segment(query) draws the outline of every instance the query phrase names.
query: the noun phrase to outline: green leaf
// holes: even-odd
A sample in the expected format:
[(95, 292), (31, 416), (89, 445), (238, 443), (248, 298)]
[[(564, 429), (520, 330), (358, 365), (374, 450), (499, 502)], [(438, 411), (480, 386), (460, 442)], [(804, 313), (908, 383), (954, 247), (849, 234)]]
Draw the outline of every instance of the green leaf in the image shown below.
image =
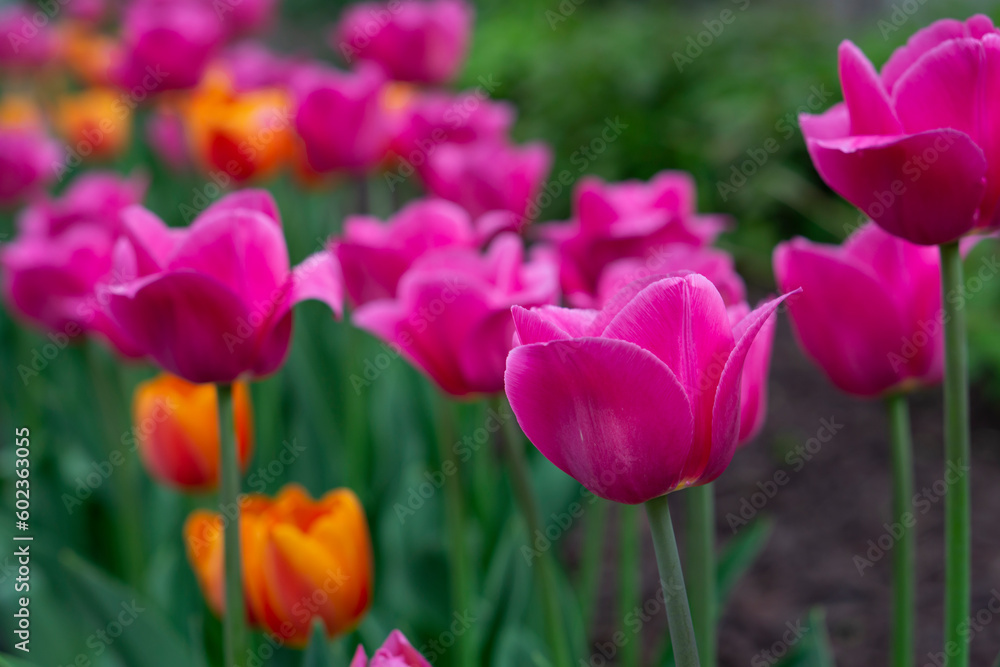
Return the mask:
[(739, 580), (756, 560), (765, 547), (773, 530), (773, 521), (766, 517), (761, 517), (753, 522), (730, 540), (722, 551), (717, 563), (717, 589), (720, 614), (733, 589)]
[(795, 646), (783, 660), (779, 662), (777, 667), (835, 667), (832, 649), (829, 644), (829, 640), (825, 622), (825, 611), (820, 607), (814, 607), (809, 613), (806, 626), (807, 630), (799, 644)]
[(110, 649), (119, 654), (126, 664), (141, 664), (147, 667), (174, 667), (180, 664), (192, 664), (189, 647), (164, 618), (131, 588), (111, 578), (71, 551), (66, 551), (58, 558), (80, 590), (82, 596), (96, 617), (121, 626), (121, 633)]
[(303, 656), (301, 667), (332, 667), (328, 643), (324, 624), (320, 618), (313, 618), (312, 630), (309, 644)]
[(38, 667), (33, 663), (29, 662), (3, 654), (0, 654), (0, 667)]

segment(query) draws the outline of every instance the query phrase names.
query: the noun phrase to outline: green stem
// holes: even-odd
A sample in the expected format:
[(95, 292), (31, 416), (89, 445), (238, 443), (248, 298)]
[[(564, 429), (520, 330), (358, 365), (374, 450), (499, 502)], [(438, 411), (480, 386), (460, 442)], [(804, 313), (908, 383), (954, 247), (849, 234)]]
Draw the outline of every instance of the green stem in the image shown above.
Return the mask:
[(593, 628), (597, 609), (597, 603), (607, 528), (609, 504), (606, 500), (591, 495), (592, 503), (585, 526), (584, 548), (578, 582), (579, 596), (584, 617), (585, 629), (588, 634)]
[[(504, 444), (511, 484), (514, 496), (527, 527), (529, 541), (534, 540), (535, 536), (543, 532), (537, 500), (532, 488), (530, 472), (525, 455), (523, 435), (505, 399), (500, 397), (497, 411), (504, 419), (504, 437), (500, 439)], [(571, 659), (565, 631), (555, 575), (554, 558), (552, 550), (540, 554), (537, 560), (536, 578), (540, 591), (549, 645), (552, 650), (556, 667), (569, 666)]]
[[(472, 613), (471, 574), (465, 539), (466, 528), (463, 510), (463, 497), (459, 472), (459, 463), (453, 445), (456, 435), (454, 406), (449, 398), (440, 395), (437, 440), (442, 471), (445, 477), (444, 488), (445, 517), (449, 543), (452, 606), (456, 614)], [(477, 665), (471, 628), (456, 637), (457, 665)]]
[(668, 495), (647, 501), (645, 504), (648, 515), (665, 602), (669, 626), (670, 635), (677, 667), (700, 667), (698, 652), (685, 586), (682, 569), (668, 504)]
[(688, 506), (688, 578), (690, 585), (690, 606), (697, 638), (699, 655), (705, 667), (714, 667), (716, 660), (717, 633), (716, 629), (717, 617), (714, 523), (714, 484), (691, 487), (685, 492)]
[(945, 384), (944, 388), (946, 481), (957, 478), (947, 486), (945, 501), (945, 539), (946, 543), (945, 574), (945, 588), (946, 592), (944, 645), (946, 649), (946, 666), (951, 667), (969, 667), (969, 642), (964, 633), (971, 597), (971, 530), (969, 402), (968, 387), (968, 358), (964, 303), (952, 297), (963, 289), (963, 265), (958, 242), (940, 245), (945, 335)]
[(245, 653), (246, 639), (240, 535), (239, 496), (241, 477), (236, 448), (232, 391), (232, 385), (220, 384), (217, 388), (221, 455), (221, 478), (219, 498), (220, 505), (224, 510), (225, 611), (224, 626), (224, 649), (226, 666), (237, 666)]
[(904, 394), (893, 394), (886, 399), (891, 431), (893, 482), (893, 519), (900, 527), (902, 534), (893, 551), (893, 591), (894, 605), (892, 651), (891, 664), (895, 667), (911, 667), (916, 663), (914, 639), (916, 604), (916, 573), (915, 569), (916, 539), (915, 517), (909, 509), (914, 490), (912, 442), (908, 402)]
[[(641, 569), (638, 532), (638, 523), (639, 507), (630, 505), (620, 505), (620, 552), (619, 573), (620, 579), (619, 602), (619, 618), (624, 619), (638, 606), (639, 590), (639, 573)], [(621, 663), (624, 667), (638, 667), (641, 642), (641, 637), (629, 637), (622, 648)]]

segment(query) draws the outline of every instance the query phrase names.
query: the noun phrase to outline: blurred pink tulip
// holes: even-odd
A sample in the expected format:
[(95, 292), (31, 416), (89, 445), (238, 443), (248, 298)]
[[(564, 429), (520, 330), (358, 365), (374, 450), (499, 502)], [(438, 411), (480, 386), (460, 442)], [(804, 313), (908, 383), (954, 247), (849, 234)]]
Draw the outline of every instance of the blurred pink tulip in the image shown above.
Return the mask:
[(802, 287), (802, 294), (788, 302), (791, 323), (801, 346), (838, 388), (853, 395), (874, 396), (942, 381), (943, 343), (939, 257), (936, 248), (918, 246), (897, 238), (872, 223), (865, 224), (841, 246), (818, 244), (800, 238), (780, 244), (774, 251), (774, 268), (778, 286), (782, 291)]
[(122, 278), (107, 289), (107, 313), (139, 347), (169, 372), (195, 383), (230, 382), (245, 374), (266, 375), (279, 368), (288, 352), (292, 326), (292, 305), (307, 299), (324, 300), (339, 317), (342, 303), (340, 279), (335, 257), (324, 250), (315, 254), (294, 269), (290, 269), (279, 213), (273, 200), (267, 191), (243, 190), (224, 197), (203, 211), (187, 229), (169, 229), (147, 209), (132, 206), (123, 213), (124, 235), (115, 248), (115, 273)]
[(479, 91), (469, 91), (454, 95), (437, 91), (419, 94), (409, 104), (399, 133), (393, 140), (393, 148), (401, 157), (419, 169), (426, 161), (426, 157), (442, 144), (449, 143), (466, 144), (478, 141), (503, 141), (514, 121), (516, 112), (509, 103), (492, 101)]
[(226, 36), (223, 23), (210, 3), (199, 0), (136, 0), (125, 11), (122, 30), (122, 46), (117, 58), (113, 78), (139, 101), (150, 95), (168, 90), (191, 88), (198, 83), (204, 70)]
[(464, 0), (404, 0), (386, 3), (365, 2), (352, 5), (346, 10), (330, 36), (330, 45), (352, 66), (357, 59), (376, 61), (394, 80), (433, 84), (445, 83), (454, 77), (462, 65), (467, 48), (474, 11)]
[(236, 92), (244, 92), (266, 88), (281, 88), (286, 87), (299, 68), (308, 66), (304, 61), (277, 53), (258, 41), (245, 41), (225, 49), (219, 58), (218, 65), (228, 78), (232, 90)]
[(849, 40), (840, 44), (839, 69), (845, 101), (819, 116), (804, 114), (799, 120), (816, 169), (829, 186), (889, 232), (913, 243), (929, 245), (953, 241), (974, 229), (1000, 227), (1000, 133), (982, 119), (996, 117), (1000, 112), (1000, 35), (988, 17), (979, 14), (966, 21), (941, 20), (913, 35), (907, 44), (896, 51), (878, 74), (864, 54)]
[(426, 165), (421, 172), (428, 190), (435, 196), (458, 203), (476, 218), (495, 210), (509, 211), (517, 217), (521, 226), (538, 216), (539, 208), (536, 200), (551, 166), (552, 158), (550, 148), (539, 142), (516, 146), (500, 141), (479, 141), (466, 144), (443, 144), (428, 154)]
[[(724, 215), (697, 215), (694, 180), (688, 173), (675, 171), (663, 171), (647, 183), (638, 181), (607, 183), (595, 177), (587, 177), (580, 182), (574, 193), (574, 217), (569, 222), (542, 225), (538, 230), (539, 236), (556, 244), (559, 253), (562, 288), (571, 304), (587, 306), (606, 300), (608, 292), (605, 282), (613, 278), (602, 278), (605, 269), (618, 260), (637, 258), (654, 265), (667, 264), (659, 273), (680, 269), (700, 270), (711, 268), (702, 262), (719, 263), (719, 254), (689, 255), (684, 261), (674, 250), (664, 257), (664, 249), (676, 248), (678, 244), (700, 247), (710, 244), (726, 226)], [(735, 300), (741, 299), (742, 295), (732, 294)], [(718, 273), (718, 267), (710, 270), (713, 275)]]
[(0, 247), (0, 268), (2, 272), (4, 297), (14, 310), (55, 334), (72, 338), (91, 331), (103, 335), (122, 354), (130, 357), (141, 356), (141, 351), (103, 314), (98, 291), (111, 280), (113, 247), (121, 231), (120, 211), (141, 201), (146, 187), (144, 180), (139, 178), (126, 179), (113, 174), (91, 172), (76, 179), (59, 199), (42, 201), (25, 209), (18, 218), (19, 235), (14, 241)]
[(345, 291), (355, 306), (379, 299), (395, 297), (400, 278), (419, 257), (437, 249), (449, 247), (474, 248), (478, 246), (478, 238), (467, 213), (455, 204), (442, 200), (419, 200), (406, 206), (389, 221), (385, 222), (366, 216), (352, 216), (345, 220), (343, 237), (331, 242), (331, 251), (337, 256), (343, 273)]
[(218, 18), (224, 22), (230, 35), (237, 36), (258, 32), (272, 25), (275, 21), (275, 16), (277, 5), (277, 0), (212, 0), (207, 3), (214, 7)]
[(733, 325), (719, 291), (702, 275), (687, 273), (638, 281), (625, 288), (600, 311), (555, 308), (513, 309), (517, 343), (507, 359), (505, 390), (521, 428), (543, 455), (598, 496), (620, 503), (639, 504), (684, 487), (711, 483), (730, 463), (741, 429), (741, 379), (749, 351), (759, 331), (785, 297), (769, 301)]
[(18, 204), (38, 193), (54, 180), (61, 165), (63, 155), (61, 145), (46, 134), (44, 128), (36, 126), (7, 126), (0, 124), (0, 205), (9, 206)]
[(349, 667), (431, 667), (430, 663), (414, 648), (399, 630), (393, 630), (383, 644), (375, 653), (369, 661), (363, 647), (359, 645)]
[(146, 138), (151, 149), (166, 165), (175, 171), (181, 172), (192, 167), (192, 161), (182, 119), (175, 109), (166, 106), (155, 109), (147, 118), (146, 131)]
[(48, 15), (32, 3), (15, 3), (0, 9), (0, 67), (7, 69), (32, 69), (46, 64), (55, 56), (57, 48), (57, 38)]
[[(768, 318), (759, 331), (750, 347), (745, 360), (741, 380), (741, 397), (740, 428), (737, 442), (738, 446), (745, 445), (759, 434), (764, 425), (767, 411), (767, 387), (776, 322), (776, 318)], [(749, 306), (744, 302), (729, 306), (728, 311), (731, 324), (735, 327), (751, 313)]]
[(296, 107), (295, 126), (304, 143), (310, 168), (320, 172), (339, 170), (363, 172), (372, 168), (385, 158), (394, 129), (380, 101), (386, 78), (373, 66), (361, 67), (355, 72), (347, 73), (319, 65), (300, 68), (293, 80)]
[(356, 310), (353, 317), (355, 324), (399, 348), (401, 353), (452, 396), (462, 396), (473, 393), (495, 393), (503, 389), (504, 361), (512, 345), (513, 325), (509, 309), (516, 304), (530, 307), (555, 303), (558, 297), (557, 270), (553, 259), (540, 247), (526, 263), (522, 241), (515, 234), (502, 234), (491, 243), (484, 255), (472, 248), (450, 247), (425, 254), (417, 259), (399, 281), (396, 298), (370, 301)]

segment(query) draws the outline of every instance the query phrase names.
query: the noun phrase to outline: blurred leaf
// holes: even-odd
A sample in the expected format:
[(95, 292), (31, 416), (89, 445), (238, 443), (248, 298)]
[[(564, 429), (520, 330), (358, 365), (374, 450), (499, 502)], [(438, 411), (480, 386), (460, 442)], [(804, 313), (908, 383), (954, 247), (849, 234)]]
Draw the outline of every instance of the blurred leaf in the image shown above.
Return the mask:
[(112, 646), (112, 650), (119, 654), (127, 664), (143, 665), (147, 667), (174, 667), (191, 663), (189, 648), (182, 639), (159, 614), (156, 610), (148, 606), (134, 590), (104, 574), (71, 551), (65, 551), (60, 558), (62, 565), (74, 576), (73, 581), (80, 587), (96, 616), (111, 621), (126, 615), (130, 622), (122, 622), (123, 630)]
[(0, 667), (39, 667), (33, 663), (6, 655), (0, 653)]
[(814, 607), (809, 613), (806, 627), (807, 631), (800, 642), (793, 648), (785, 658), (778, 663), (778, 667), (835, 667), (832, 649), (829, 644), (825, 620), (825, 611), (820, 607)]
[(773, 521), (767, 517), (761, 517), (753, 522), (729, 541), (722, 551), (717, 564), (717, 589), (720, 614), (733, 589), (739, 580), (758, 558), (765, 547), (773, 531)]
[(312, 630), (310, 640), (307, 648), (303, 655), (301, 667), (332, 667), (333, 664), (331, 660), (325, 628), (322, 620), (318, 617), (313, 619)]

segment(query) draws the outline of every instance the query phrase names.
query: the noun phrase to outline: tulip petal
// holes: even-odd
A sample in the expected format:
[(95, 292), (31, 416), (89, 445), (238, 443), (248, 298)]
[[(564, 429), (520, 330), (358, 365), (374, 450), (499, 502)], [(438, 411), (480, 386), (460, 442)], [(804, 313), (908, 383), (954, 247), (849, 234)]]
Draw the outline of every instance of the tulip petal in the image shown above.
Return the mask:
[(873, 65), (857, 46), (846, 39), (839, 47), (839, 72), (846, 106), (849, 110), (851, 125), (851, 135), (895, 135), (900, 133), (902, 128), (891, 105), (889, 98)]
[(368, 659), (363, 646), (359, 645), (356, 650), (349, 667), (368, 667)]
[(511, 309), (517, 337), (521, 345), (548, 342), (554, 340), (573, 338), (585, 336), (596, 315), (596, 311), (580, 309), (564, 308), (553, 306), (545, 306), (527, 309), (515, 304)]
[(808, 147), (818, 172), (832, 189), (865, 212), (882, 227), (894, 235), (922, 245), (935, 245), (955, 240), (974, 227), (976, 211), (983, 196), (987, 165), (983, 153), (967, 135), (950, 129), (946, 129), (905, 136), (884, 137), (878, 136), (852, 137), (833, 140), (808, 140)]
[(198, 218), (211, 216), (223, 212), (232, 212), (242, 209), (254, 211), (261, 213), (266, 217), (281, 227), (281, 216), (277, 205), (269, 191), (261, 189), (247, 189), (234, 192), (221, 198), (207, 207)]
[(939, 20), (913, 34), (904, 46), (896, 50), (882, 68), (882, 79), (887, 91), (891, 93), (902, 76), (925, 54), (946, 41), (971, 37), (977, 39), (995, 30), (991, 19), (981, 14), (972, 17), (965, 23), (952, 19)]
[(339, 262), (333, 253), (323, 250), (309, 256), (292, 271), (291, 305), (307, 300), (318, 300), (329, 306), (338, 320), (343, 314), (343, 288)]
[(168, 227), (154, 214), (142, 206), (135, 205), (127, 208), (120, 214), (125, 234), (129, 241), (135, 256), (135, 275), (126, 278), (141, 277), (160, 271), (165, 268), (178, 243), (182, 239), (183, 230), (173, 230)]
[(637, 504), (672, 491), (677, 485), (692, 443), (694, 420), (689, 399), (674, 373), (651, 353), (627, 342), (607, 339), (584, 338), (516, 347), (509, 355), (505, 377), (506, 391), (514, 412), (524, 432), (546, 458), (597, 495), (620, 503)]

